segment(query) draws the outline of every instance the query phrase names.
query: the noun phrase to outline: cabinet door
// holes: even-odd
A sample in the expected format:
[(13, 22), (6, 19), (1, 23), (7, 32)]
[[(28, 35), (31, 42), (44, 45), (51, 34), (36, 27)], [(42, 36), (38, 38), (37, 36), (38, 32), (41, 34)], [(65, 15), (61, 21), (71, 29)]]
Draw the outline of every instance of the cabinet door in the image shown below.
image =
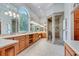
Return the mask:
[(20, 40), (20, 51), (24, 49), (25, 47), (25, 41)]
[(79, 40), (79, 9), (76, 9), (74, 13), (74, 40)]
[(1, 55), (1, 50), (0, 52), (0, 57)]
[(20, 41), (20, 51), (24, 49), (25, 47), (26, 42), (25, 39), (26, 41), (25, 36), (21, 36), (19, 37)]
[(25, 44), (26, 47), (30, 46), (29, 45), (29, 36), (27, 35), (25, 39), (26, 39)]
[(15, 54), (18, 54), (19, 52), (19, 43), (17, 43), (15, 47)]
[(76, 54), (72, 48), (66, 44), (65, 45), (65, 54), (66, 56), (70, 56), (71, 55), (72, 56), (76, 56)]
[(65, 55), (67, 56), (71, 56), (70, 53), (66, 50), (65, 52), (67, 53)]
[(19, 36), (13, 38), (15, 39), (13, 40), (17, 40), (18, 42), (16, 45), (16, 53), (19, 53), (20, 51), (20, 41)]
[(14, 47), (11, 47), (5, 50), (5, 56), (15, 56), (15, 51)]
[(36, 34), (33, 34), (33, 42), (37, 41), (36, 40)]

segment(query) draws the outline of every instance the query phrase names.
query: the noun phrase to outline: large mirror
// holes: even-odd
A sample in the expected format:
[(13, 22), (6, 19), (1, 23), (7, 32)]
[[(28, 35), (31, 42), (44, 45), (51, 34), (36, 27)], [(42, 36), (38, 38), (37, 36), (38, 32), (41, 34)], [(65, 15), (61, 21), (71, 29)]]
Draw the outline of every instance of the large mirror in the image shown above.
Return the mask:
[(0, 34), (10, 34), (17, 33), (28, 32), (29, 30), (29, 13), (27, 8), (23, 6), (21, 6), (21, 7), (14, 4), (3, 3), (5, 4), (0, 4), (0, 19), (1, 21), (0, 25), (1, 23), (0, 30)]
[(33, 21), (31, 21), (30, 24), (30, 31), (33, 32), (37, 32), (44, 31), (44, 27), (37, 23)]

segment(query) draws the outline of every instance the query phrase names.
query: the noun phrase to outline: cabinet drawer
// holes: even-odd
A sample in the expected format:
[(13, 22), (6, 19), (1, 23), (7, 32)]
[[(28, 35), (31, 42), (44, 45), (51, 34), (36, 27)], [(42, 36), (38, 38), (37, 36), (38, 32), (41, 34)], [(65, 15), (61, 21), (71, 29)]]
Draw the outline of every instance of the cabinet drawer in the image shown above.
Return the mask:
[(76, 55), (74, 51), (73, 51), (66, 43), (65, 48), (72, 56), (75, 56)]
[(25, 41), (20, 41), (20, 51), (24, 49), (25, 47)]
[(29, 36), (26, 36), (25, 41), (25, 46), (28, 47), (29, 45)]
[(65, 54), (67, 56), (71, 56), (71, 55), (66, 49)]
[(19, 52), (19, 43), (17, 43), (15, 47), (15, 51), (17, 55)]
[(5, 50), (5, 56), (15, 56), (15, 51), (14, 47), (11, 47)]

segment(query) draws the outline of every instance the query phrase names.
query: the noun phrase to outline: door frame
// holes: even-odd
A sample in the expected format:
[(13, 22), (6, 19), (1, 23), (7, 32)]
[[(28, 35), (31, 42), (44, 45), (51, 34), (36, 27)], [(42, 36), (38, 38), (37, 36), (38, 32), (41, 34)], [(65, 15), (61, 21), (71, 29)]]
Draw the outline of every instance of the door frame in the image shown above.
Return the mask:
[[(58, 13), (53, 13), (52, 16), (52, 32), (53, 30), (52, 35), (53, 39), (52, 37), (52, 43), (54, 43), (55, 39), (55, 16), (58, 15), (63, 15), (61, 16), (62, 20), (62, 26), (63, 24), (64, 14), (64, 12), (56, 12)], [(63, 40), (63, 25), (62, 27), (62, 39), (60, 40)]]
[[(51, 21), (52, 22), (52, 16), (48, 16), (50, 17), (47, 17), (47, 40), (49, 40), (49, 35), (48, 24), (49, 26), (48, 22)], [(50, 18), (51, 20), (49, 20)], [(52, 27), (52, 25), (50, 26)], [(52, 30), (52, 28), (50, 29)], [(51, 31), (51, 32), (52, 32), (53, 31)], [(52, 35), (52, 34), (51, 33), (51, 35)], [(52, 39), (51, 38), (51, 40), (52, 40)]]

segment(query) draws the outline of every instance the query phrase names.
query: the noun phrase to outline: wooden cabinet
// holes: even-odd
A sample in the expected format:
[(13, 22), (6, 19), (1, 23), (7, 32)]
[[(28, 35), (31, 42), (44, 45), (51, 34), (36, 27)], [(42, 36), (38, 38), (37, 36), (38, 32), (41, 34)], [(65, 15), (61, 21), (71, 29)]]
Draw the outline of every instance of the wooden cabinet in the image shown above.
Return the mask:
[(15, 46), (15, 54), (18, 54), (19, 52), (19, 38), (17, 37), (12, 37), (8, 38), (4, 38), (6, 39), (13, 40), (17, 40), (18, 42)]
[(22, 51), (25, 47), (25, 41), (20, 40), (20, 51)]
[(15, 39), (13, 40), (17, 40), (18, 42), (16, 45), (16, 51), (15, 49), (17, 55), (20, 51), (20, 47), (19, 49), (20, 45), (19, 36), (13, 38)]
[(39, 34), (40, 33), (36, 33), (36, 41), (40, 39)]
[[(16, 45), (15, 44), (15, 54), (18, 54), (19, 53), (26, 48), (31, 45), (39, 39), (41, 38), (45, 38), (46, 37), (46, 33), (32, 33), (34, 34), (30, 34), (26, 35), (27, 34), (18, 36), (13, 36), (9, 38), (5, 38), (7, 39), (16, 40), (18, 41)], [(14, 50), (12, 46), (11, 48), (7, 49), (6, 48), (6, 53), (3, 53), (3, 54), (10, 55), (15, 55), (11, 52), (14, 52)], [(1, 55), (2, 53), (2, 51), (1, 53), (0, 51)]]
[(30, 34), (29, 37), (29, 45), (33, 44), (34, 37), (33, 34)]
[(26, 45), (26, 41), (24, 40), (26, 40), (25, 35), (24, 36), (20, 36), (14, 37), (14, 40), (18, 40), (18, 43), (16, 47), (18, 47), (16, 49), (17, 53), (18, 53), (24, 49)]
[(65, 56), (71, 56), (71, 55), (66, 49), (65, 54), (66, 52)]
[(29, 45), (29, 35), (24, 36), (26, 37), (25, 40), (25, 47), (27, 48)]
[(5, 47), (1, 48), (0, 49), (0, 56), (15, 56), (16, 55), (15, 50), (15, 45), (17, 44), (12, 44)]
[(37, 34), (33, 34), (33, 42), (36, 42), (37, 40)]
[(14, 47), (9, 47), (11, 48), (7, 48), (5, 51), (5, 56), (15, 56), (15, 51)]
[(0, 52), (0, 57), (1, 55), (1, 50)]
[(39, 34), (37, 33), (33, 34), (32, 33), (31, 39), (33, 43), (37, 41), (39, 38)]
[(79, 9), (76, 9), (74, 12), (74, 40), (79, 40)]
[(19, 42), (18, 42), (15, 47), (15, 54), (18, 54), (20, 52), (19, 47)]
[(42, 38), (42, 33), (39, 33), (39, 39)]
[(46, 33), (42, 33), (42, 38), (46, 38)]
[(65, 56), (76, 56), (77, 55), (66, 43), (65, 45), (65, 51), (64, 49), (65, 53)]
[(21, 36), (19, 37), (20, 39), (20, 51), (21, 51), (25, 48), (26, 42), (25, 44), (26, 40), (25, 42), (25, 36)]

